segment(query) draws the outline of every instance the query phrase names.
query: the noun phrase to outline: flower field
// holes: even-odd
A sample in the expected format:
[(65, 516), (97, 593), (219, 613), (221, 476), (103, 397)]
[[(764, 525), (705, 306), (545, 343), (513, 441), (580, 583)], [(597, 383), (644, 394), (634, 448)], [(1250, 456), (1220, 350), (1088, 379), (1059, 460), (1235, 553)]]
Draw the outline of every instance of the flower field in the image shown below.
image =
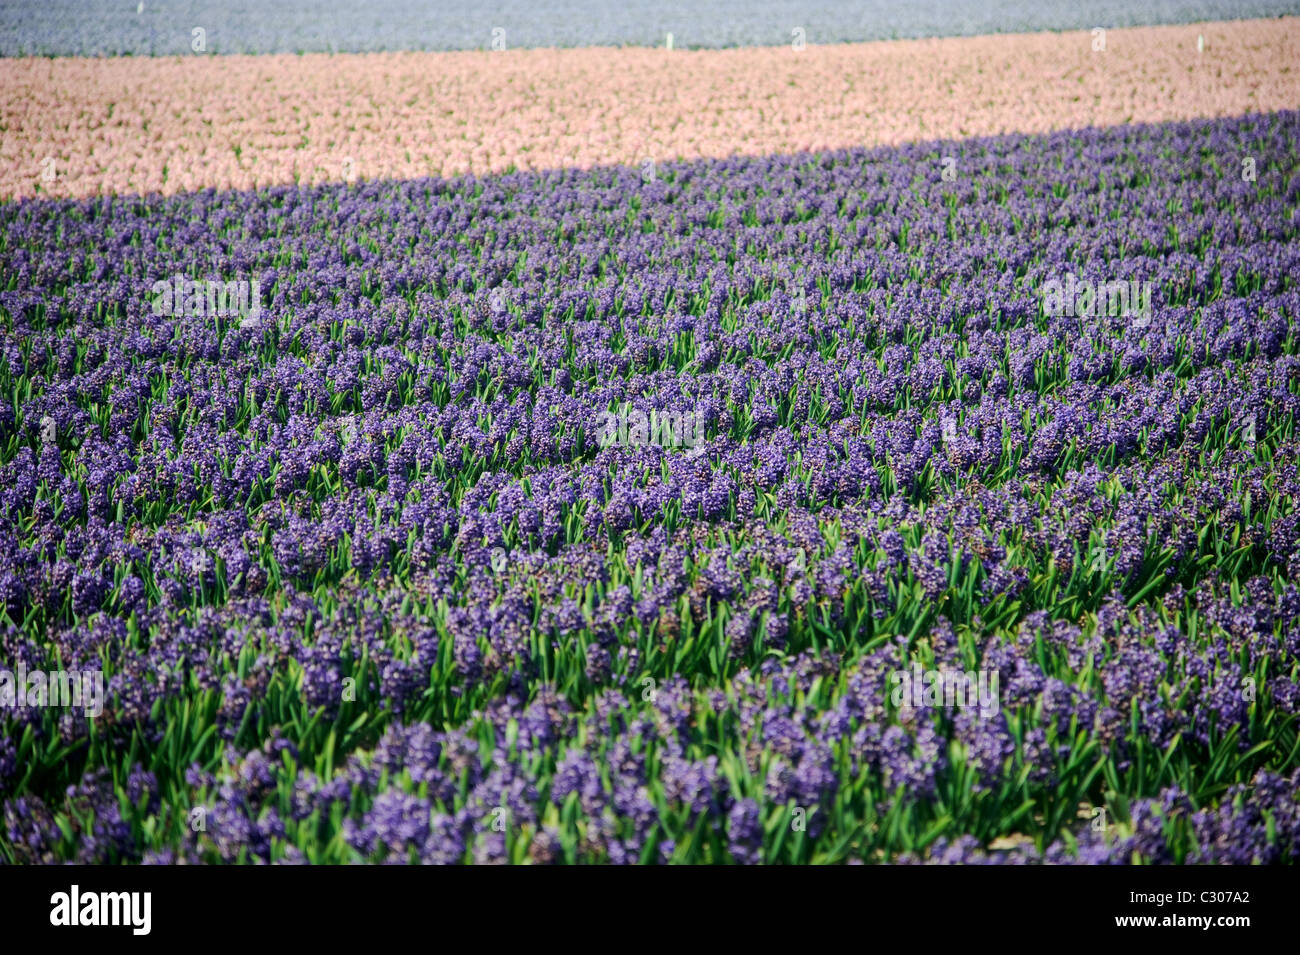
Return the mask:
[(265, 4), (232, 0), (45, 0), (38, 4), (7, 0), (0, 4), (0, 57), (160, 57), (192, 54), (192, 28), (202, 28), (211, 53), (232, 54), (488, 49), (494, 41), (512, 48), (664, 45), (670, 31), (679, 50), (788, 44), (797, 25), (813, 44), (1089, 28), (1102, 23), (1116, 27), (1226, 19), (1263, 18), (1300, 13), (1298, 0), (1167, 0), (1146, 4), (1107, 0), (918, 0), (902, 5), (886, 0), (700, 0), (610, 5), (599, 0), (477, 0), (472, 4), (435, 0), (371, 0), (364, 4), (338, 4), (323, 0), (280, 0)]
[[(0, 716), (0, 854), (7, 862), (1281, 862), (1300, 853), (1300, 529), (1295, 422), (1300, 393), (1300, 112), (782, 154), (472, 176), (25, 201), (0, 204), (0, 517), (1, 656), (10, 669), (103, 671), (101, 714), (26, 706)], [(978, 707), (914, 705), (897, 674), (978, 671), (997, 692)], [(704, 439), (690, 448), (603, 429), (610, 416), (654, 422), (698, 415)], [(247, 278), (258, 309), (213, 308), (216, 284)], [(1116, 286), (1150, 291), (1112, 308)]]
[(583, 48), (376, 54), (0, 59), (0, 197), (59, 198), (450, 176), (806, 152), (1013, 133), (1044, 133), (1084, 127), (1238, 116), (1300, 106), (1300, 17), (1105, 30), (1102, 39), (1083, 31), (846, 44), (762, 47), (725, 50)]

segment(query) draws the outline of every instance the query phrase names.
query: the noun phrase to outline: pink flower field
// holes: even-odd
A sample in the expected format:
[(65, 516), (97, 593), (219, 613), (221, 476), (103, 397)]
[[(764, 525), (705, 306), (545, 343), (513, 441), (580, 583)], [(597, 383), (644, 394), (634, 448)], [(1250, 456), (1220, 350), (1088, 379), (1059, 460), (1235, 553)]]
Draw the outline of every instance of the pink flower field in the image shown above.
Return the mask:
[(688, 51), (638, 48), (526, 49), (506, 51), (84, 59), (0, 58), (0, 197), (67, 196), (344, 181), (354, 178), (397, 178), (750, 155), (905, 143), (909, 141), (1228, 116), (1300, 105), (1300, 18), (1107, 30), (1101, 51), (1089, 31), (947, 38), (820, 46)]

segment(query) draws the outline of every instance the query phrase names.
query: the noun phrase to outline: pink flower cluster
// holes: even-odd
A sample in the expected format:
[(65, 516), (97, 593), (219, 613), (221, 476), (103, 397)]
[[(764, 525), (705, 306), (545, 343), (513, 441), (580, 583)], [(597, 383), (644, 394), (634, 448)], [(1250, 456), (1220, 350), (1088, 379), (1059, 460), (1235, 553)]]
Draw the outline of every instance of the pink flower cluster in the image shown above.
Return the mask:
[(409, 177), (684, 159), (899, 143), (914, 140), (1233, 115), (1295, 107), (1300, 100), (1300, 17), (1109, 30), (1101, 37), (1085, 31), (817, 46), (700, 51), (601, 48), (475, 52), (92, 59), (0, 59), (0, 197), (196, 190), (377, 177)]

